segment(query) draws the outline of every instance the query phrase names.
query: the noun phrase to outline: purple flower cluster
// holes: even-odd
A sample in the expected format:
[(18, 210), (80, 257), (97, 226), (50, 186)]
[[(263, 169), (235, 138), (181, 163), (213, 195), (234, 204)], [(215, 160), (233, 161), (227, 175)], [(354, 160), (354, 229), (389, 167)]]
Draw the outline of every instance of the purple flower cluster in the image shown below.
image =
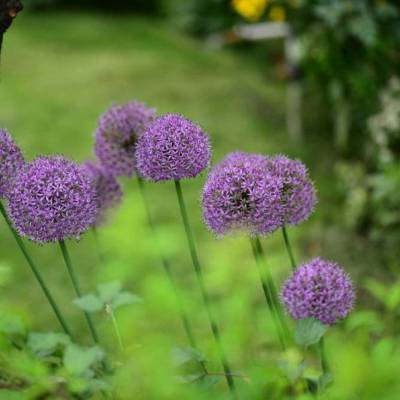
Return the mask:
[(252, 234), (266, 234), (275, 230), (285, 224), (295, 224), (307, 218), (312, 211), (316, 202), (315, 189), (309, 177), (305, 166), (299, 161), (290, 159), (284, 156), (278, 156), (271, 158), (261, 155), (236, 152), (230, 154), (221, 162), (214, 167), (210, 174), (203, 190), (203, 216), (208, 226), (218, 235), (224, 234), (235, 228), (243, 228)]
[(311, 262), (301, 265), (284, 284), (281, 294), (281, 298), (290, 315), (296, 320), (308, 318), (312, 317), (327, 325), (333, 325), (339, 320), (344, 319), (352, 309), (355, 299), (355, 295), (352, 283), (348, 275), (336, 263), (324, 260), (320, 258), (315, 258)]
[(89, 179), (78, 165), (59, 156), (52, 157), (39, 157), (29, 164), (18, 174), (8, 195), (9, 205), (9, 214), (19, 233), (37, 242), (49, 242), (71, 238), (76, 238), (94, 223), (97, 213), (95, 198), (95, 191), (90, 183)]
[(306, 220), (313, 211), (317, 200), (314, 185), (309, 176), (306, 166), (300, 160), (292, 160), (287, 157), (282, 155), (278, 155), (269, 159), (268, 166), (269, 173), (282, 181), (281, 196), (281, 200), (282, 224), (294, 225)]
[(137, 168), (140, 175), (146, 179), (155, 181), (170, 180), (178, 180), (184, 178), (191, 178), (196, 176), (208, 166), (210, 161), (210, 145), (208, 137), (199, 126), (187, 119), (177, 114), (167, 114), (158, 118), (150, 126), (144, 134), (139, 137), (136, 152)]
[(135, 145), (140, 135), (144, 132), (155, 117), (155, 110), (147, 107), (142, 103), (138, 102), (129, 102), (123, 105), (114, 105), (99, 118), (98, 127), (95, 134), (95, 146), (94, 150), (97, 157), (105, 168), (111, 173), (116, 176), (132, 176), (136, 168), (135, 153)]
[(110, 209), (118, 206), (122, 200), (122, 189), (116, 178), (107, 170), (102, 166), (93, 162), (88, 160), (81, 166), (89, 178), (91, 183), (94, 188), (96, 194), (95, 198), (97, 206), (97, 216), (94, 225), (98, 226), (105, 222), (106, 216), (106, 212)]
[(0, 129), (0, 198), (5, 197), (10, 189), (12, 183), (18, 171), (23, 167), (25, 163), (24, 158), (21, 151), (16, 144), (6, 129)]
[(267, 173), (268, 158), (260, 155), (238, 152), (230, 154), (212, 170), (204, 187), (202, 198), (204, 219), (209, 227), (218, 235), (222, 235), (235, 228), (242, 228), (253, 234), (265, 234), (274, 230), (281, 225), (280, 206), (281, 185), (280, 180)]

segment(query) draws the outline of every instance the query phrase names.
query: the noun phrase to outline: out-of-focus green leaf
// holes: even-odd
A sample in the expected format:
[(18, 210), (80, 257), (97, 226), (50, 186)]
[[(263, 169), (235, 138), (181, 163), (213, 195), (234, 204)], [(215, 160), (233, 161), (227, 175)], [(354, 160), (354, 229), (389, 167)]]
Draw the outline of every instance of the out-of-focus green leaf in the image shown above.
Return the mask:
[(328, 372), (329, 373), (324, 373), (319, 379), (318, 384), (320, 389), (324, 389), (328, 387), (333, 382), (333, 378), (332, 374)]
[(74, 304), (85, 311), (90, 312), (94, 312), (102, 310), (104, 306), (104, 304), (100, 298), (93, 294), (90, 294), (83, 296), (74, 300)]
[(388, 292), (386, 300), (386, 305), (390, 311), (394, 311), (395, 310), (399, 307), (400, 303), (400, 284), (398, 283), (397, 283), (392, 286)]
[(325, 333), (328, 328), (318, 320), (313, 318), (306, 318), (308, 319), (299, 320), (296, 325), (295, 336), (295, 342), (300, 346), (307, 347), (318, 342)]
[(205, 357), (198, 351), (192, 348), (183, 348), (175, 346), (172, 350), (171, 353), (172, 360), (175, 367), (180, 367), (188, 363), (193, 361), (198, 362), (202, 362), (206, 361)]
[(138, 296), (128, 292), (121, 292), (116, 295), (116, 297), (112, 300), (111, 305), (114, 310), (124, 305), (132, 304), (141, 302), (143, 300)]
[(16, 315), (7, 313), (1, 313), (0, 316), (0, 333), (2, 333), (8, 335), (24, 335), (25, 333), (25, 328), (23, 323), (20, 317)]
[(51, 333), (30, 333), (28, 337), (27, 346), (29, 350), (36, 354), (40, 356), (47, 356), (53, 353), (60, 347), (68, 345), (70, 342), (70, 338), (66, 334), (50, 332)]
[(100, 299), (105, 303), (109, 303), (110, 302), (120, 293), (122, 289), (122, 285), (121, 282), (117, 281), (97, 285), (97, 290), (99, 294)]
[(74, 344), (69, 344), (66, 348), (63, 361), (66, 369), (70, 374), (78, 376), (83, 375), (88, 372), (88, 370), (104, 358), (104, 353), (102, 349), (97, 346), (89, 347), (90, 348), (78, 346)]
[(199, 380), (198, 379), (198, 384), (202, 389), (207, 390), (213, 387), (214, 386), (223, 379), (225, 379), (223, 375), (207, 375), (203, 378)]
[(74, 303), (83, 310), (89, 312), (97, 312), (103, 310), (108, 306), (115, 310), (121, 306), (140, 302), (143, 300), (138, 296), (126, 291), (121, 291), (122, 287), (121, 283), (118, 280), (113, 282), (98, 285), (97, 289), (97, 293), (90, 293), (74, 300)]
[(349, 28), (353, 35), (355, 36), (367, 47), (373, 46), (375, 44), (377, 37), (377, 30), (376, 25), (374, 21), (368, 14), (365, 14), (351, 19), (349, 24)]

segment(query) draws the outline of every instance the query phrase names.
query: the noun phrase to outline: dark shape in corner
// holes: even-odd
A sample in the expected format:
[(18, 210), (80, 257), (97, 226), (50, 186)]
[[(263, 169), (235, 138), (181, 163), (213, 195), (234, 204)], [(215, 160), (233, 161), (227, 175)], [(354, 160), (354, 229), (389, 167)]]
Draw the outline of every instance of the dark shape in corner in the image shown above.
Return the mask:
[(0, 0), (0, 53), (2, 48), (3, 36), (4, 34), (11, 25), (13, 20), (17, 15), (23, 8), (23, 3), (19, 0)]

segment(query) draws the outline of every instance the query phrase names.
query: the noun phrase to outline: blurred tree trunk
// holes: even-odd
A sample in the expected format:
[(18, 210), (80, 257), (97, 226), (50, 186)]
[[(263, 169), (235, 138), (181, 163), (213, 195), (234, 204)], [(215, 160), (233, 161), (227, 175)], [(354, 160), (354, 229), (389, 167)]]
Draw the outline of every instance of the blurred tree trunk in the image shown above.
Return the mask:
[(13, 20), (17, 15), (23, 8), (22, 2), (19, 0), (0, 0), (0, 53), (2, 48), (3, 36), (4, 34), (11, 25)]

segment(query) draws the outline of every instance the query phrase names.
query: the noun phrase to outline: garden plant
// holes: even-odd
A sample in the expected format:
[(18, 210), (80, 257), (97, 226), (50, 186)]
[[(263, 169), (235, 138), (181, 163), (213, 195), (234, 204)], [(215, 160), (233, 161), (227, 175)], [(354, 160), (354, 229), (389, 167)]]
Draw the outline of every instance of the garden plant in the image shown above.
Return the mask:
[[(321, 130), (320, 149), (309, 132), (296, 145), (285, 138), (283, 88), (279, 82), (264, 82), (244, 58), (245, 52), (218, 54), (216, 50), (194, 48), (194, 41), (171, 32), (169, 23), (149, 24), (147, 18), (82, 14), (49, 14), (21, 17), (20, 33), (3, 43), (0, 90), (0, 400), (85, 399), (202, 399), (397, 400), (400, 396), (400, 348), (399, 333), (400, 281), (398, 277), (398, 193), (399, 82), (391, 67), (396, 64), (396, 50), (390, 63), (376, 60), (397, 38), (380, 38), (384, 30), (392, 32), (397, 11), (393, 1), (352, 1), (347, 8), (340, 2), (243, 0), (189, 1), (191, 31), (200, 35), (226, 29), (241, 20), (289, 22), (308, 50), (321, 40), (323, 57), (311, 51), (302, 60), (301, 70), (323, 92), (339, 87), (340, 100), (353, 110), (343, 148), (329, 139), (330, 130)], [(21, 7), (11, 0), (0, 11), (2, 34), (8, 29)], [(363, 58), (343, 66), (344, 55), (336, 50), (354, 42)], [(387, 263), (377, 263), (369, 257), (378, 242), (392, 245), (381, 250)], [(23, 4), (31, 9), (65, 3), (61, 0), (31, 0)], [(165, 9), (165, 1), (140, 2), (140, 9)], [(366, 75), (371, 77), (372, 93), (381, 92), (381, 97), (364, 98)], [(361, 243), (353, 230), (370, 231), (375, 239)], [(312, 119), (324, 118), (320, 108), (306, 110)], [(337, 246), (334, 230), (347, 247)], [(104, 11), (113, 5), (100, 0)]]
[[(241, 399), (239, 380), (244, 380), (244, 372), (235, 372), (230, 364), (212, 299), (209, 294), (195, 238), (193, 234), (183, 190), (186, 179), (194, 179), (209, 169), (202, 195), (203, 218), (206, 224), (218, 239), (234, 231), (247, 235), (253, 252), (267, 306), (265, 317), (273, 321), (277, 342), (283, 353), (294, 347), (305, 348), (318, 344), (321, 370), (315, 379), (300, 374), (292, 393), (320, 395), (334, 379), (324, 347), (324, 335), (328, 329), (347, 317), (355, 302), (355, 290), (349, 276), (335, 262), (316, 258), (297, 266), (288, 235), (288, 227), (298, 225), (307, 219), (313, 211), (317, 200), (316, 189), (303, 162), (280, 155), (251, 154), (238, 151), (228, 154), (222, 161), (211, 166), (212, 144), (200, 126), (178, 114), (157, 115), (154, 110), (137, 101), (120, 105), (115, 104), (100, 117), (95, 136), (94, 153), (98, 159), (79, 165), (59, 155), (38, 157), (28, 162), (7, 130), (1, 129), (1, 175), (2, 215), (64, 332), (39, 333), (33, 332), (16, 340), (13, 336), (22, 334), (18, 330), (9, 332), (7, 338), (21, 351), (26, 351), (36, 357), (56, 374), (65, 369), (70, 376), (41, 390), (85, 399), (100, 393), (104, 396), (117, 396), (110, 381), (116, 369), (124, 367), (115, 361), (112, 349), (106, 352), (102, 347), (101, 335), (94, 322), (91, 314), (103, 310), (111, 317), (119, 352), (125, 351), (115, 312), (118, 307), (147, 300), (123, 290), (119, 282), (100, 283), (96, 293), (81, 293), (78, 270), (69, 253), (68, 241), (83, 240), (88, 230), (97, 231), (105, 223), (110, 223), (108, 214), (120, 204), (123, 194), (117, 178), (121, 176), (136, 177), (144, 203), (152, 185), (172, 180), (176, 193), (178, 205), (201, 297), (207, 316), (211, 334), (216, 342), (221, 369), (217, 375), (225, 378), (232, 398)], [(26, 238), (43, 246), (56, 241), (76, 296), (72, 302), (83, 311), (94, 347), (81, 348), (80, 337), (67, 322), (61, 309), (69, 305), (58, 305), (49, 288), (50, 284), (41, 273), (25, 247)], [(170, 265), (157, 242), (157, 224), (148, 208), (148, 222), (166, 278), (176, 298), (182, 322), (190, 347), (179, 350), (189, 360), (194, 359), (198, 365), (197, 372), (186, 376), (187, 385), (197, 385), (213, 375), (208, 369), (206, 356), (199, 347), (185, 305), (185, 299), (174, 277), (174, 266)], [(271, 273), (261, 239), (278, 230), (282, 230), (282, 246), (286, 252), (293, 271), (279, 291)], [(10, 389), (28, 391), (38, 383), (11, 375), (8, 382)], [(79, 384), (72, 380), (71, 375), (80, 378)]]

